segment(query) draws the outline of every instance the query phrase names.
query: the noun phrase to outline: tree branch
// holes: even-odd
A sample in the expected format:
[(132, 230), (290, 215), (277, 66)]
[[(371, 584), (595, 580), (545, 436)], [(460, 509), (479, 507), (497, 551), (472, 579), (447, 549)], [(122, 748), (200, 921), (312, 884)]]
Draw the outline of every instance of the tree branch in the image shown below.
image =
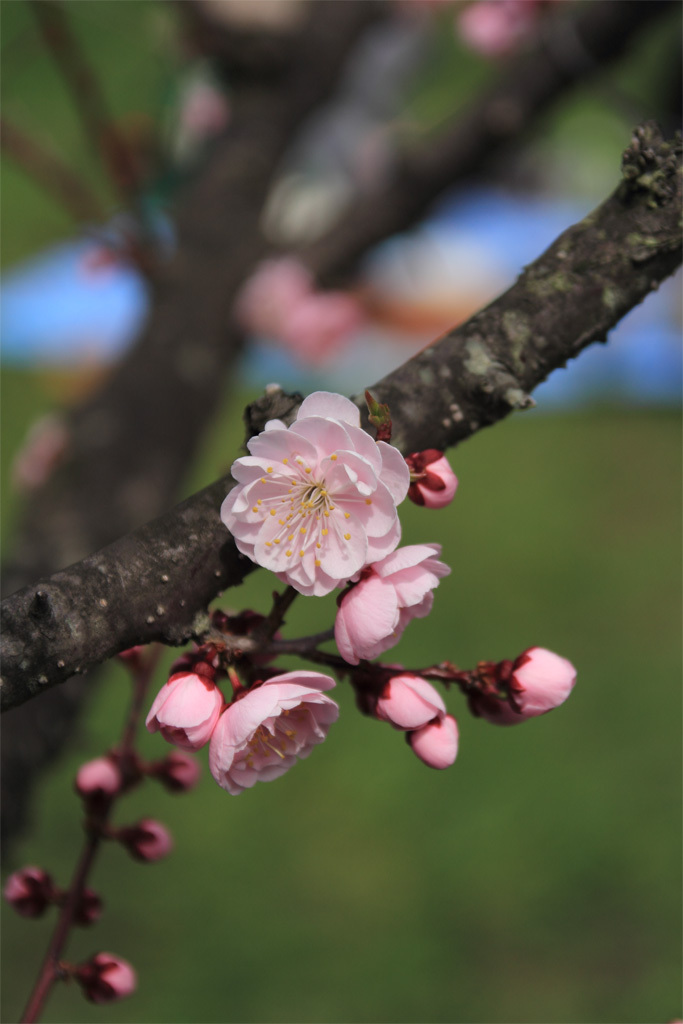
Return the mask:
[[(605, 340), (608, 329), (678, 267), (682, 257), (679, 224), (681, 208), (681, 139), (666, 142), (652, 123), (637, 129), (623, 159), (623, 177), (614, 194), (589, 216), (563, 233), (549, 249), (525, 270), (513, 287), (463, 325), (443, 337), (371, 388), (374, 395), (391, 406), (394, 424), (394, 442), (404, 452), (426, 447), (446, 448), (529, 403), (528, 392), (593, 341)], [(232, 481), (226, 476), (165, 515), (63, 571), (8, 598), (2, 605), (4, 668), (1, 708), (9, 709), (134, 644), (156, 642), (181, 644), (207, 628), (207, 604), (227, 587), (236, 585), (256, 566), (239, 554), (217, 515), (219, 506)], [(268, 397), (251, 421), (254, 430), (271, 415), (283, 415), (281, 392)]]

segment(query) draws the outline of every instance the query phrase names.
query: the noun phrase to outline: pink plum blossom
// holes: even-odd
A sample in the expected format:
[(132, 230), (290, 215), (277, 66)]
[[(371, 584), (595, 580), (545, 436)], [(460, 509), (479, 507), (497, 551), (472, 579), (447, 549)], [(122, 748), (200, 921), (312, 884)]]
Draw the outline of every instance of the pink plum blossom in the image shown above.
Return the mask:
[(136, 972), (128, 962), (110, 953), (102, 952), (95, 955), (87, 962), (75, 969), (74, 974), (89, 1001), (99, 1004), (115, 1001), (130, 995), (137, 987)]
[(437, 719), (408, 734), (409, 743), (414, 753), (428, 766), (437, 769), (445, 769), (453, 764), (457, 755), (459, 734), (456, 720), (451, 715), (443, 715)]
[(536, 0), (477, 0), (463, 9), (458, 15), (457, 26), (460, 35), (464, 42), (473, 50), (488, 58), (500, 57), (515, 50), (524, 39), (533, 33), (541, 4)]
[[(495, 724), (504, 725), (516, 724), (548, 712), (559, 706), (569, 697), (576, 680), (576, 669), (568, 660), (546, 649), (533, 647), (522, 653), (512, 665), (509, 680), (503, 686), (508, 695), (507, 699), (502, 699), (491, 693), (471, 691), (468, 696), (469, 708), (477, 715)], [(510, 666), (509, 662), (500, 664)]]
[(151, 732), (159, 731), (168, 742), (187, 750), (195, 750), (207, 744), (218, 721), (223, 703), (223, 696), (210, 677), (196, 672), (182, 672), (172, 675), (156, 696), (146, 719), (147, 730)]
[(241, 552), (305, 595), (323, 596), (358, 573), (366, 564), (387, 557), (400, 540), (400, 526), (396, 506), (405, 498), (409, 484), (409, 470), (397, 449), (382, 441), (376, 442), (360, 427), (360, 411), (351, 401), (337, 394), (319, 391), (304, 399), (294, 423), (288, 428), (279, 420), (268, 421), (265, 430), (247, 444), (251, 455), (236, 460), (231, 471), (237, 483), (223, 502), (221, 516)]
[(416, 504), (430, 508), (443, 508), (451, 502), (455, 494), (458, 484), (457, 478), (444, 454), (436, 449), (429, 449), (424, 451), (413, 453), (405, 458), (411, 473), (411, 484), (407, 496)]
[(135, 859), (145, 862), (154, 862), (164, 858), (169, 854), (173, 846), (173, 840), (169, 831), (163, 824), (153, 819), (144, 819), (134, 825), (121, 828), (116, 832), (115, 836), (128, 850)]
[(304, 759), (310, 754), (314, 746), (325, 739), (330, 724), (338, 718), (338, 705), (321, 691), (334, 688), (334, 680), (320, 673), (301, 670), (275, 676), (247, 691), (230, 705), (222, 715), (211, 739), (209, 758), (210, 770), (217, 782), (232, 795), (236, 795), (260, 781), (269, 781), (282, 775), (295, 764), (297, 758)]
[(263, 261), (246, 283), (238, 298), (236, 308), (238, 318), (247, 329), (278, 341), (306, 362), (321, 363), (337, 351), (340, 345), (361, 323), (363, 315), (360, 305), (354, 297), (339, 291), (316, 291), (310, 271), (294, 257)]
[(438, 559), (442, 547), (437, 544), (421, 544), (400, 548), (364, 570), (358, 583), (353, 585), (342, 597), (335, 621), (335, 641), (342, 656), (349, 664), (358, 664), (359, 660), (374, 658), (395, 645), (411, 619), (425, 617), (431, 610), (433, 602), (433, 591), (440, 579), (450, 573), (450, 568)]
[(445, 705), (440, 695), (430, 683), (419, 676), (406, 672), (392, 677), (387, 684), (377, 702), (375, 712), (376, 716), (403, 730), (416, 730), (436, 718), (445, 715), (446, 711)]
[(57, 893), (50, 875), (42, 869), (34, 866), (26, 866), (11, 874), (6, 881), (3, 893), (6, 900), (20, 915), (30, 918), (41, 917), (49, 905), (54, 902)]

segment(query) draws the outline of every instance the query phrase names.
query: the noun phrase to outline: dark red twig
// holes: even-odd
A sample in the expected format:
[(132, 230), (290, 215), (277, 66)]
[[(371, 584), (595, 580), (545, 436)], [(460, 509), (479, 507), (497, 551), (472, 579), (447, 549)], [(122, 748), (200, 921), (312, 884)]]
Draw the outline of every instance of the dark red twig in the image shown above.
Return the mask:
[[(98, 813), (86, 818), (86, 838), (52, 936), (36, 983), (21, 1018), (21, 1024), (32, 1024), (36, 1021), (55, 982), (65, 977), (65, 969), (60, 962), (90, 872), (101, 844), (105, 830), (118, 794), (105, 803)], [(156, 667), (162, 650), (160, 646), (151, 651), (139, 666), (133, 670), (133, 696), (117, 751), (124, 776), (124, 793), (126, 776), (130, 774), (130, 765), (135, 756), (134, 742), (148, 686)]]

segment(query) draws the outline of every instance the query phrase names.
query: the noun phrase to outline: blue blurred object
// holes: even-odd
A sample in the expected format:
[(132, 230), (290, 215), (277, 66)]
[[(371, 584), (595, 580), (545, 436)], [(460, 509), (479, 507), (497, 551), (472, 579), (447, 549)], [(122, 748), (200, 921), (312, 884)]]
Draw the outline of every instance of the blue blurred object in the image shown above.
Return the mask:
[[(423, 312), (436, 309), (446, 325), (456, 323), (511, 285), (525, 264), (535, 259), (562, 231), (590, 211), (575, 204), (551, 198), (520, 197), (489, 189), (476, 189), (443, 200), (423, 224), (410, 233), (389, 239), (368, 256), (364, 273), (366, 285), (385, 298), (387, 307), (401, 312), (407, 301)], [(3, 361), (18, 366), (77, 367), (85, 362), (109, 363), (117, 359), (137, 335), (150, 305), (146, 286), (134, 269), (107, 256), (108, 250), (97, 240), (84, 240), (55, 247), (42, 256), (8, 273), (1, 284)], [(679, 276), (668, 281), (627, 316), (610, 335), (609, 344), (592, 346), (535, 391), (540, 408), (606, 399), (645, 403), (680, 403), (683, 359), (680, 346)], [(259, 389), (272, 380), (304, 392), (325, 387), (356, 393), (407, 359), (441, 332), (426, 322), (407, 331), (378, 320), (365, 325), (327, 366), (312, 367), (265, 339), (254, 339), (244, 358), (241, 370), (249, 385)]]
[(107, 262), (102, 245), (91, 240), (82, 240), (53, 247), (41, 256), (15, 268), (4, 276), (0, 288), (3, 363), (18, 366), (76, 367), (84, 361), (109, 363), (118, 358), (136, 335), (147, 312), (149, 300), (146, 286), (136, 270), (119, 262)]

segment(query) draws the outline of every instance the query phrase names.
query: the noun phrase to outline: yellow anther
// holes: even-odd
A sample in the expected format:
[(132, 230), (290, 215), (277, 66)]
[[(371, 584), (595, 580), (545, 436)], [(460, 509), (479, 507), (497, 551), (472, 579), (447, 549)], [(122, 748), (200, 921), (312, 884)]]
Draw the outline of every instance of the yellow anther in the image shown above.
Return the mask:
[(272, 473), (273, 471), (273, 467), (267, 467), (267, 473)]
[(266, 478), (261, 478), (260, 482), (264, 484), (266, 483)]
[(285, 520), (281, 519), (278, 520), (278, 521), (280, 525), (284, 526), (285, 524), (286, 526)]
[(332, 461), (336, 461), (338, 457), (336, 454), (332, 454), (330, 457)]
[(289, 460), (288, 458), (283, 458), (282, 462), (286, 465), (287, 463), (288, 465)]
[(300, 529), (300, 533), (303, 534), (307, 533), (306, 532), (306, 528), (305, 527), (301, 527)]
[(257, 499), (257, 505), (260, 506), (262, 505), (262, 501), (261, 499)]
[(306, 467), (305, 470), (306, 473), (311, 473), (311, 467)]
[(329, 517), (329, 511), (325, 509), (323, 513), (325, 517)]
[(275, 544), (279, 544), (280, 543), (280, 539), (279, 538), (275, 538), (274, 541)]
[(290, 535), (287, 538), (289, 542), (293, 541), (294, 537), (294, 534)]
[(327, 491), (326, 489), (322, 488), (320, 490), (321, 495), (326, 496), (328, 492)]
[(273, 509), (270, 510), (270, 515), (273, 517), (277, 516), (276, 515), (276, 511)]
[(321, 561), (318, 559), (316, 559), (315, 562), (315, 566), (318, 567), (321, 565)]
[(305, 553), (305, 552), (302, 548), (299, 553), (301, 558), (302, 557), (303, 557)]
[(350, 533), (346, 533), (345, 535), (344, 533), (344, 539), (348, 541), (351, 537), (351, 535)]
[(336, 507), (332, 505), (329, 506), (329, 511), (334, 511)]
[(316, 542), (316, 548), (319, 549), (321, 548), (321, 544), (318, 542)]
[(265, 542), (265, 546), (270, 547), (272, 547), (272, 543), (270, 542)]
[(286, 556), (290, 557), (292, 556), (292, 552), (291, 550), (287, 550), (286, 552)]
[(372, 504), (372, 500), (370, 498), (366, 498), (365, 500), (365, 504), (367, 505), (371, 505)]
[(344, 515), (346, 519), (350, 518), (350, 513), (346, 512), (345, 511)]
[(328, 529), (323, 529), (322, 531), (322, 535), (325, 536), (329, 533)]
[(252, 512), (257, 513), (258, 511), (258, 506), (255, 506), (252, 508)]

